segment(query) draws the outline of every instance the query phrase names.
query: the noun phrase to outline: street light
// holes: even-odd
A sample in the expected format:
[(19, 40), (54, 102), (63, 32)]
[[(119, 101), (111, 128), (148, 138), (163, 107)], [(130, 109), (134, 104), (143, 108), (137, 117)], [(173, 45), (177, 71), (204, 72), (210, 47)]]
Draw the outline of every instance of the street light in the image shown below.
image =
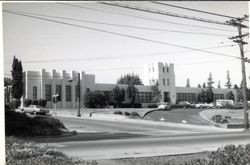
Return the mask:
[(56, 105), (58, 101), (58, 99), (56, 99), (60, 96), (58, 94), (54, 94), (53, 97), (53, 102), (55, 106), (55, 113), (56, 111)]

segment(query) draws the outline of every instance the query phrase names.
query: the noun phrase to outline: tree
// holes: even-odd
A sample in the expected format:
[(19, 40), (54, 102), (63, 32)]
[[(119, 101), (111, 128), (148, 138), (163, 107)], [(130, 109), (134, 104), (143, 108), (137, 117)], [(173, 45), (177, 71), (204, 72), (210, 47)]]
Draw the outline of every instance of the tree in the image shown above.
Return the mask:
[(188, 77), (186, 84), (186, 87), (190, 87), (190, 81)]
[(206, 88), (206, 83), (204, 81), (202, 88)]
[(20, 61), (14, 56), (13, 62), (12, 65), (12, 81), (13, 79), (12, 84), (12, 96), (16, 99), (20, 99), (22, 97), (23, 93), (23, 84), (24, 86), (23, 79), (23, 72), (22, 72), (23, 70), (21, 61)]
[(120, 107), (122, 102), (123, 101), (124, 101), (125, 94), (125, 90), (122, 88), (118, 88), (120, 87), (116, 85), (116, 86), (112, 91), (112, 97), (114, 98), (112, 98), (115, 102), (118, 107)]
[(199, 83), (197, 87), (200, 88), (201, 88), (201, 85)]
[(228, 70), (227, 73), (227, 80), (225, 86), (229, 89), (230, 89), (232, 85), (231, 83), (230, 74)]
[(107, 99), (104, 94), (97, 92), (89, 92), (86, 94), (85, 101), (86, 107), (93, 108), (101, 108), (106, 106), (107, 104)]
[(132, 83), (132, 84), (137, 85), (141, 85), (143, 84), (139, 76), (132, 73), (133, 74), (127, 74), (123, 76), (122, 76), (118, 79), (117, 84), (126, 84), (128, 85)]
[(226, 95), (226, 99), (230, 100), (234, 100), (234, 95), (232, 91), (229, 91)]
[(213, 86), (214, 82), (212, 77), (212, 73), (210, 72), (208, 79), (207, 86), (209, 88), (213, 88)]
[(213, 102), (213, 93), (212, 88), (208, 88), (206, 89), (202, 89), (201, 93), (198, 94), (198, 99), (197, 97), (198, 101), (199, 102), (206, 103), (204, 102), (209, 103)]
[(128, 97), (130, 100), (131, 106), (133, 109), (135, 102), (136, 96), (138, 92), (138, 90), (134, 85), (133, 83), (130, 83), (127, 88), (126, 91), (127, 95), (128, 93)]
[(217, 88), (221, 89), (220, 81), (218, 81), (218, 85)]
[(8, 86), (12, 84), (12, 82), (11, 78), (6, 78), (5, 76), (4, 81), (4, 87)]
[(161, 101), (162, 97), (161, 93), (159, 89), (159, 83), (157, 80), (154, 84), (154, 85), (151, 86), (153, 93), (152, 94), (153, 98), (152, 96), (152, 101), (150, 102), (154, 103), (157, 103)]

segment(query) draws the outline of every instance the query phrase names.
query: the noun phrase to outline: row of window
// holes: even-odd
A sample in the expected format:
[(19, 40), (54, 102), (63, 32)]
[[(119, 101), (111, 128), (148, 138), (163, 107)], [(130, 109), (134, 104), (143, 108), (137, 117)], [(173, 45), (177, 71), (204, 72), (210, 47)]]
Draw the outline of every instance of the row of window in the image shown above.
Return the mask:
[(196, 102), (196, 94), (194, 93), (177, 93), (177, 100), (180, 101), (185, 101), (192, 102), (190, 103)]
[(152, 100), (152, 92), (139, 92), (136, 96), (136, 102), (145, 103), (150, 103)]
[[(165, 67), (163, 65), (162, 69), (162, 72), (165, 72)], [(167, 72), (169, 72), (169, 68), (167, 66), (166, 68)], [(151, 72), (151, 68), (149, 66), (149, 72)], [(152, 72), (154, 72), (154, 67), (152, 67)]]
[[(47, 101), (51, 101), (52, 99), (52, 89), (51, 85), (47, 84), (45, 86), (45, 98)], [(72, 90), (70, 85), (66, 85), (65, 87), (66, 93), (66, 101), (71, 101), (72, 99), (72, 95), (71, 90)], [(57, 101), (61, 101), (62, 89), (61, 85), (56, 85), (56, 94), (60, 95), (59, 96), (57, 99), (59, 100)], [(79, 86), (77, 86), (79, 85), (75, 86), (75, 96), (76, 102), (79, 96), (80, 92)], [(37, 98), (37, 87), (35, 86), (33, 86), (33, 99), (36, 100)]]
[(217, 100), (224, 99), (224, 94), (214, 94), (213, 97), (214, 95), (214, 100)]

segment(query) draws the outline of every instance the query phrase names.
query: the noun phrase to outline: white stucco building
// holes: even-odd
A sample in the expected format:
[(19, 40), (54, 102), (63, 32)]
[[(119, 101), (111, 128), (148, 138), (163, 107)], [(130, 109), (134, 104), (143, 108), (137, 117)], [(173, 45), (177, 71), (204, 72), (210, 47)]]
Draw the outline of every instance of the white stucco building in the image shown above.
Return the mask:
[[(28, 98), (33, 100), (42, 98), (47, 100), (47, 107), (53, 107), (52, 98), (53, 94), (57, 94), (60, 96), (57, 105), (58, 108), (77, 108), (77, 98), (79, 90), (78, 83), (78, 72), (74, 71), (69, 72), (63, 71), (65, 70), (59, 72), (55, 70), (49, 71), (43, 69), (39, 71), (28, 71), (24, 72), (24, 81), (25, 87), (24, 98)], [(142, 106), (145, 107), (151, 102), (152, 98), (152, 86), (157, 80), (159, 84), (159, 89), (162, 95), (162, 102), (169, 102), (173, 104), (177, 101), (183, 101), (196, 102), (198, 94), (203, 89), (199, 88), (181, 87), (176, 87), (175, 83), (174, 64), (170, 64), (158, 62), (145, 65), (144, 70), (144, 74), (145, 74), (143, 82), (144, 85), (138, 85), (135, 87), (139, 90), (136, 101), (142, 103)], [(96, 91), (104, 93), (106, 96), (110, 96), (112, 91), (117, 84), (104, 84), (95, 82), (95, 75), (91, 74), (86, 74), (83, 70), (80, 74), (80, 89), (81, 107), (85, 107), (85, 96), (88, 91)], [(230, 91), (227, 89), (213, 89), (215, 99), (224, 99), (226, 94)], [(118, 86), (125, 89), (128, 86), (124, 85), (120, 85)], [(128, 102), (128, 97), (125, 95), (124, 102)], [(235, 93), (234, 89), (230, 89), (231, 90)]]

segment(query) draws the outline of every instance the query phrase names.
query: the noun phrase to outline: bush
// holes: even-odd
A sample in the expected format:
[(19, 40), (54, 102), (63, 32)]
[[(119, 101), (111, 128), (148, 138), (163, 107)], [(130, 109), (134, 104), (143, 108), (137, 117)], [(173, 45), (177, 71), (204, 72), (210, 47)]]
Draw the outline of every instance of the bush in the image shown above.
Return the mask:
[(234, 106), (230, 104), (227, 103), (225, 106), (226, 109), (234, 109)]
[(114, 114), (120, 115), (124, 114), (120, 111), (115, 111)]
[(39, 99), (38, 101), (38, 105), (44, 107), (46, 106), (47, 102), (45, 99)]
[(27, 107), (32, 104), (32, 100), (30, 99), (24, 99), (23, 102), (23, 106), (26, 107)]
[(133, 111), (133, 113), (132, 111), (130, 115), (134, 117), (139, 117), (140, 115), (136, 112)]
[(156, 104), (150, 104), (146, 107), (151, 108), (157, 108), (159, 106)]
[(124, 112), (125, 117), (126, 116), (130, 116), (130, 113), (128, 112)]
[(216, 151), (211, 153), (208, 157), (208, 159), (196, 159), (192, 160), (189, 162), (185, 162), (185, 165), (194, 165), (192, 164), (199, 165), (246, 165), (250, 163), (250, 144), (248, 144), (244, 146), (242, 145), (236, 146), (232, 145), (228, 145), (223, 148), (220, 148)]
[(96, 92), (88, 92), (85, 99), (87, 100), (85, 101), (86, 107), (91, 108), (104, 108), (107, 104), (107, 98), (102, 93)]
[(38, 100), (32, 100), (32, 105), (38, 105)]
[(65, 129), (64, 125), (57, 119), (50, 117), (45, 117), (39, 116), (32, 118), (28, 117), (26, 114), (13, 111), (9, 111), (7, 108), (5, 111), (5, 132), (6, 136), (18, 136), (22, 137), (31, 136), (49, 136), (60, 135), (63, 133), (62, 129)]
[(6, 140), (6, 164), (21, 164), (30, 165), (39, 164), (43, 165), (50, 164), (65, 164), (69, 165), (80, 164), (80, 161), (70, 158), (61, 152), (57, 151), (57, 150), (45, 147), (39, 146), (32, 142), (33, 143), (27, 143), (26, 141), (12, 137), (7, 137)]
[(13, 109), (20, 107), (21, 103), (22, 102), (18, 99), (14, 99), (16, 100), (12, 100), (9, 104), (9, 106), (12, 110)]

